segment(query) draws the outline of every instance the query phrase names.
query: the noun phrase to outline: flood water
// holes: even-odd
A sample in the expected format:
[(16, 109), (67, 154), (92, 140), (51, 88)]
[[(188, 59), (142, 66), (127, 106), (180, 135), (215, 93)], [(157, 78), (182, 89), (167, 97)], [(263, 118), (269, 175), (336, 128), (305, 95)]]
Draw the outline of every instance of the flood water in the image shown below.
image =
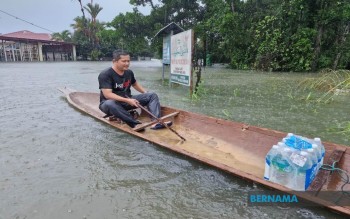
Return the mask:
[[(100, 71), (110, 66), (111, 62), (64, 62), (60, 63), (0, 63), (0, 134), (0, 219), (15, 218), (153, 218), (344, 218), (323, 208), (286, 208), (247, 206), (248, 192), (264, 188), (193, 160), (114, 129), (72, 108), (56, 88), (65, 86), (79, 91), (98, 92), (97, 76)], [(232, 71), (222, 68), (207, 68), (203, 74), (202, 96), (196, 100), (190, 100), (188, 91), (185, 87), (163, 85), (161, 79), (162, 68), (159, 61), (132, 62), (137, 80), (145, 87), (158, 93), (162, 104), (190, 111), (288, 132), (292, 132), (308, 136), (317, 136), (328, 141), (349, 145), (349, 136), (339, 133), (328, 132), (328, 127), (342, 121), (350, 121), (349, 111), (350, 104), (340, 98), (334, 105), (315, 106), (307, 106), (293, 99), (289, 99), (279, 89), (291, 89), (297, 75)]]

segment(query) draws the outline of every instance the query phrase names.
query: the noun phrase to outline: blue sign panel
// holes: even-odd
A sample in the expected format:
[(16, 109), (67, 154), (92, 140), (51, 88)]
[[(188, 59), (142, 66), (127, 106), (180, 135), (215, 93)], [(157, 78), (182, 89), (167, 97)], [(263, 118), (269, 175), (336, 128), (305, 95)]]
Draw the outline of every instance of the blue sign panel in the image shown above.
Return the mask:
[(171, 51), (170, 46), (171, 45), (170, 38), (171, 40), (170, 35), (163, 37), (163, 56), (162, 60), (163, 64), (170, 64), (171, 55), (170, 54), (170, 49)]

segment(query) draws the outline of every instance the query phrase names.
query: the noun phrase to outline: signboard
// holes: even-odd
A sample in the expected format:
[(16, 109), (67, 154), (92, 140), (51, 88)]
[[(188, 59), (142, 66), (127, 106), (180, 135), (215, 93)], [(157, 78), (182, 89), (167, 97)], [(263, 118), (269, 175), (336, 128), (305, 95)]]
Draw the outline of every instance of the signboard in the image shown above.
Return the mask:
[(170, 80), (172, 83), (176, 83), (188, 86), (191, 86), (192, 58), (193, 30), (189, 30), (184, 32), (171, 36), (171, 55), (170, 76)]
[(163, 37), (163, 64), (170, 64), (170, 46), (171, 48), (170, 39), (170, 35), (166, 35), (168, 36)]

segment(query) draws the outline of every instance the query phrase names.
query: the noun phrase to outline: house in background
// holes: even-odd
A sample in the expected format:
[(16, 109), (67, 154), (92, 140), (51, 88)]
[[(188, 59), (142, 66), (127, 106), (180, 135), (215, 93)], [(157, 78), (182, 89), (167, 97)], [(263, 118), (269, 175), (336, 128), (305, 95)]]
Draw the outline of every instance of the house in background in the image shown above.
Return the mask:
[(25, 30), (16, 32), (0, 35), (0, 61), (4, 62), (27, 61), (76, 61), (76, 49), (74, 43), (61, 42), (52, 40), (51, 35), (46, 33), (35, 33)]

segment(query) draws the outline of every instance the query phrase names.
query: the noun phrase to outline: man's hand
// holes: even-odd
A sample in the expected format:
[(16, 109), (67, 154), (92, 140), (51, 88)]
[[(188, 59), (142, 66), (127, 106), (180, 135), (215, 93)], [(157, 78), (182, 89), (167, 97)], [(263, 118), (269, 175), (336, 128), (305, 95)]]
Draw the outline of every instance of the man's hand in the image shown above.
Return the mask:
[(137, 107), (139, 106), (139, 104), (138, 100), (134, 99), (130, 99), (132, 98), (128, 99), (127, 98), (127, 103), (132, 106)]

